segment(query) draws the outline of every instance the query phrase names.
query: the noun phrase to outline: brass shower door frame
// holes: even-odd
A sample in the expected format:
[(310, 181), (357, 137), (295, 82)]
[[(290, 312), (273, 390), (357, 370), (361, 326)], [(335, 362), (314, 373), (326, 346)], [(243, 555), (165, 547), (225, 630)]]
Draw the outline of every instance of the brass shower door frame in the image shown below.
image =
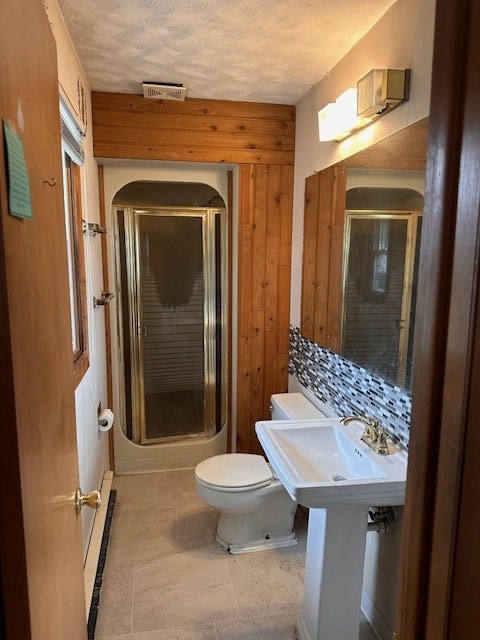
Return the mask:
[(341, 347), (342, 353), (345, 338), (346, 310), (345, 300), (349, 259), (351, 228), (351, 221), (359, 219), (382, 220), (407, 220), (407, 230), (404, 273), (399, 331), (399, 341), (397, 363), (397, 379), (395, 384), (401, 387), (405, 386), (407, 363), (412, 294), (412, 285), (414, 270), (414, 262), (418, 228), (418, 219), (423, 216), (423, 212), (416, 210), (409, 211), (403, 210), (351, 210), (345, 210), (345, 225), (342, 272), (342, 306), (341, 329)]
[[(216, 329), (217, 320), (215, 306), (216, 302), (215, 291), (216, 284), (215, 271), (215, 223), (216, 215), (220, 214), (220, 239), (222, 250), (220, 260), (222, 303), (221, 319), (222, 337), (221, 356), (223, 362), (227, 335), (227, 297), (225, 264), (223, 257), (226, 240), (226, 210), (222, 208), (168, 207), (122, 207), (117, 205), (114, 209), (124, 211), (125, 231), (125, 250), (129, 315), (131, 374), (132, 440), (141, 445), (172, 442), (186, 439), (212, 437), (217, 431), (216, 400)], [(200, 218), (202, 223), (203, 279), (203, 307), (204, 329), (203, 341), (204, 355), (204, 432), (152, 438), (146, 438), (145, 399), (143, 343), (146, 332), (146, 326), (143, 322), (143, 308), (141, 296), (140, 233), (140, 220), (142, 216), (157, 217), (177, 217)], [(225, 421), (226, 403), (226, 368), (222, 366), (221, 395), (222, 427)]]

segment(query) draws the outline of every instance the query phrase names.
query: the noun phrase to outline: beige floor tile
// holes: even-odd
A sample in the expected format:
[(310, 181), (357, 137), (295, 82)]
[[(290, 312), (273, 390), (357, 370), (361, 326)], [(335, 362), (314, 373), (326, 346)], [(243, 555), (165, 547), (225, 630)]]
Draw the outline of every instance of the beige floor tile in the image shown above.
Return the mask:
[(215, 549), (220, 548), (214, 537), (215, 530), (218, 522), (219, 515), (217, 511), (205, 505), (198, 506), (177, 507), (177, 528), (179, 540), (179, 545), (181, 550), (194, 552), (207, 549)]
[[(118, 492), (104, 577), (96, 634), (97, 640), (293, 640), (295, 622), (302, 608), (303, 592), (303, 578), (308, 510), (298, 510), (295, 525), (300, 544), (294, 547), (249, 554), (229, 555), (213, 540), (219, 513), (205, 504), (196, 497), (193, 469), (175, 471), (115, 477), (113, 486)], [(377, 640), (363, 616), (359, 640)]]
[(103, 577), (103, 581), (100, 596), (100, 604), (96, 627), (96, 637), (110, 637), (131, 632), (132, 616), (133, 582), (133, 562), (115, 563), (107, 561)]
[(222, 622), (216, 623), (217, 640), (292, 640), (296, 639), (295, 624), (299, 613), (294, 612), (287, 614), (269, 616), (234, 622)]
[(109, 558), (114, 562), (119, 562), (126, 559), (137, 561), (153, 559), (169, 554), (178, 553), (179, 545), (176, 522), (177, 520), (175, 508), (165, 509), (152, 509), (148, 511), (125, 511), (114, 515), (114, 523), (111, 530), (110, 541), (108, 549)]
[(146, 563), (138, 563), (135, 568), (134, 587), (133, 622), (132, 631), (136, 632), (181, 626), (190, 626), (238, 618), (238, 611), (236, 606), (226, 560), (221, 552), (217, 553), (202, 554), (181, 553)]
[(247, 618), (263, 616), (301, 610), (303, 598), (304, 553), (297, 546), (263, 552), (252, 553), (229, 556), (228, 564), (239, 609), (242, 618)]
[[(190, 627), (179, 627), (172, 629), (168, 629), (143, 632), (117, 636), (112, 640), (216, 640), (215, 626), (212, 624), (208, 624)], [(96, 640), (104, 640), (104, 638), (99, 638)]]
[(186, 470), (168, 471), (156, 473), (157, 489), (157, 503), (158, 507), (200, 506), (204, 504), (197, 496), (195, 482), (194, 469), (188, 469)]
[(115, 476), (112, 484), (112, 488), (117, 490), (115, 509), (115, 514), (130, 511), (144, 511), (157, 507), (156, 474), (148, 473), (150, 474), (136, 474), (121, 476)]

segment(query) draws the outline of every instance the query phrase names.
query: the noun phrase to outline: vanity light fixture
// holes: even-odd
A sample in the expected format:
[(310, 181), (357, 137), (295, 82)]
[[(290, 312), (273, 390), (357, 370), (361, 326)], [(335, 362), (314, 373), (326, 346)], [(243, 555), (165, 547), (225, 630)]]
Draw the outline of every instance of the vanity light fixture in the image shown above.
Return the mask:
[(409, 88), (410, 70), (384, 69), (373, 69), (357, 82), (357, 88), (348, 89), (333, 103), (328, 104), (318, 112), (319, 128), (319, 141), (340, 141), (384, 115), (400, 104), (408, 100), (409, 96)]

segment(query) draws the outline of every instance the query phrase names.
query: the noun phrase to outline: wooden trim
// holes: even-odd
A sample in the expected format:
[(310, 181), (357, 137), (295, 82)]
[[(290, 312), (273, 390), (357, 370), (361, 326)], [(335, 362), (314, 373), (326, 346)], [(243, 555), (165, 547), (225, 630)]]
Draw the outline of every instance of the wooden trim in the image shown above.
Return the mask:
[(79, 325), (79, 332), (80, 346), (74, 353), (73, 361), (74, 371), (74, 380), (75, 388), (79, 385), (89, 367), (88, 317), (87, 305), (85, 259), (83, 233), (83, 212), (81, 182), (81, 168), (71, 160), (70, 168), (73, 173), (73, 185), (66, 185), (66, 187), (73, 186), (74, 190), (71, 215), (73, 251), (73, 264), (77, 289), (73, 294), (76, 295), (78, 308), (77, 321)]
[(306, 178), (304, 225), (304, 247), (302, 285), (302, 309), (301, 324), (302, 334), (309, 339), (338, 353), (340, 349), (341, 335), (341, 317), (343, 249), (346, 183), (346, 175), (345, 166), (338, 164)]
[(227, 329), (228, 333), (227, 348), (228, 356), (227, 393), (227, 452), (231, 452), (233, 443), (232, 440), (232, 378), (233, 346), (232, 328), (233, 312), (232, 297), (233, 299), (233, 228), (234, 224), (233, 217), (233, 171), (227, 173), (228, 186), (227, 201), (227, 212), (228, 216), (227, 221), (228, 225), (227, 230), (228, 273), (227, 277), (228, 297), (228, 312)]
[[(454, 638), (448, 634), (450, 616), (459, 512), (459, 501), (467, 421), (471, 341), (474, 327), (470, 312), (478, 267), (475, 263), (478, 207), (477, 178), (459, 185), (462, 143), (467, 154), (470, 131), (464, 131), (465, 73), (468, 46), (473, 46), (474, 38), (469, 41), (468, 29), (473, 3), (463, 0), (453, 3), (448, 0), (438, 0), (437, 4), (424, 224), (418, 290), (422, 292), (422, 304), (418, 306), (415, 326), (412, 418), (408, 477), (404, 527), (403, 571), (400, 595), (400, 617), (398, 637), (404, 640)], [(470, 201), (468, 210), (462, 211), (462, 197)], [(479, 84), (473, 76), (470, 84)], [(473, 152), (478, 157), (478, 147)]]

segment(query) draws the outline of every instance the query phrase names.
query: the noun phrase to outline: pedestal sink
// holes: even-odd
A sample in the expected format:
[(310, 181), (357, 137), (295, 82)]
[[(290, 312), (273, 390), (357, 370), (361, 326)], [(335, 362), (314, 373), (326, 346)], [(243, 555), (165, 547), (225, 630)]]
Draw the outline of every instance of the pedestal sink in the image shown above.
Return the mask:
[(368, 508), (372, 506), (394, 506), (404, 504), (407, 462), (407, 454), (393, 443), (389, 443), (389, 455), (378, 455), (362, 441), (363, 425), (357, 421), (343, 427), (339, 419), (256, 422), (256, 432), (273, 468), (293, 499), (310, 508), (307, 543), (303, 611), (297, 625), (299, 640), (359, 640), (360, 607), (368, 516)]

